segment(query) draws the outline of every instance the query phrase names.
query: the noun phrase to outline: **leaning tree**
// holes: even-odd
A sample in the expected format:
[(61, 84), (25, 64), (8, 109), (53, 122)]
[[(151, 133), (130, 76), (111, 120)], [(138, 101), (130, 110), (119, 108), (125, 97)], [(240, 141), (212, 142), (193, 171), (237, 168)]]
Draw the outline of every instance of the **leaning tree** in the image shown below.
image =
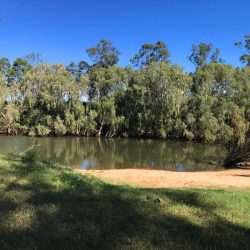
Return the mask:
[(250, 137), (249, 137), (243, 146), (234, 147), (230, 152), (226, 159), (225, 158), (224, 165), (227, 167), (245, 167), (250, 168)]

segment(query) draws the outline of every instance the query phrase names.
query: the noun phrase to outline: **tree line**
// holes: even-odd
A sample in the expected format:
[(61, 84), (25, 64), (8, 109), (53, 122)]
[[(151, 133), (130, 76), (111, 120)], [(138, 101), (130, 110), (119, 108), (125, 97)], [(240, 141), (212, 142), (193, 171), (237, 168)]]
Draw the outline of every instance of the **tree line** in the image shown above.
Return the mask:
[(194, 141), (201, 141), (210, 143), (219, 142), (233, 142), (239, 145), (244, 143), (249, 132), (250, 112), (250, 35), (246, 35), (244, 41), (235, 43), (242, 53), (240, 60), (245, 64), (241, 69), (225, 63), (220, 54), (220, 50), (209, 43), (202, 43), (192, 46), (191, 52), (187, 59), (195, 65), (195, 71), (187, 74), (180, 65), (172, 64), (170, 60), (170, 54), (166, 44), (161, 41), (151, 44), (143, 44), (138, 52), (131, 60), (131, 66), (123, 67), (118, 66), (120, 52), (108, 41), (102, 40), (95, 46), (86, 50), (92, 65), (82, 60), (78, 63), (73, 62), (66, 66), (62, 64), (44, 64), (37, 54), (30, 54), (23, 58), (17, 58), (12, 64), (6, 57), (0, 58), (0, 133), (11, 135), (18, 134), (33, 136), (62, 135), (100, 136), (111, 137), (117, 136), (132, 137), (177, 138)]

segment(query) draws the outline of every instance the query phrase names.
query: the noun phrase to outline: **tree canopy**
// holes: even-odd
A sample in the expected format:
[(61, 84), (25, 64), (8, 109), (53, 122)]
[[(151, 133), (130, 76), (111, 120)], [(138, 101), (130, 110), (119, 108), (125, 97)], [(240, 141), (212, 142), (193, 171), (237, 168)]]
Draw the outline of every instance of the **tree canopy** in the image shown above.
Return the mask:
[(164, 42), (160, 41), (158, 41), (154, 44), (147, 43), (142, 45), (139, 51), (131, 60), (131, 61), (134, 66), (141, 67), (149, 64), (155, 62), (155, 63), (162, 62), (168, 62), (168, 61), (170, 54), (168, 50), (167, 46)]
[(119, 56), (120, 52), (113, 46), (111, 42), (104, 40), (100, 40), (100, 42), (94, 47), (89, 48), (86, 50), (91, 61), (95, 64), (102, 67), (106, 67), (116, 65), (119, 60)]
[(193, 46), (189, 59), (196, 65), (196, 72), (186, 73), (180, 65), (172, 64), (169, 60), (169, 52), (165, 43), (159, 41), (154, 44), (144, 44), (132, 60), (135, 67), (119, 67), (117, 63), (119, 59), (119, 51), (108, 41), (102, 40), (94, 47), (87, 49), (88, 55), (93, 64), (91, 65), (84, 61), (73, 62), (66, 66), (62, 64), (49, 64), (43, 63), (38, 55), (32, 54), (23, 58), (18, 58), (12, 63), (6, 58), (0, 58), (0, 132), (7, 134), (23, 134), (32, 136), (61, 135), (104, 136), (108, 137), (119, 136), (128, 136), (166, 138), (177, 138), (211, 143), (216, 142), (230, 142), (235, 145), (243, 145), (249, 133), (250, 111), (250, 67), (236, 68), (220, 59), (220, 54), (218, 49), (213, 50), (212, 44), (202, 43)]
[(224, 59), (220, 58), (220, 51), (217, 47), (213, 52), (213, 45), (210, 43), (206, 44), (208, 43), (201, 42), (201, 43), (197, 45), (193, 44), (192, 47), (192, 52), (190, 56), (188, 56), (189, 61), (195, 65), (196, 69), (198, 69), (204, 67), (206, 64), (211, 63), (222, 63)]
[(250, 66), (250, 34), (246, 35), (245, 36), (245, 40), (244, 42), (240, 41), (235, 43), (234, 45), (240, 48), (240, 49), (242, 53), (242, 55), (240, 57), (240, 61), (248, 66)]

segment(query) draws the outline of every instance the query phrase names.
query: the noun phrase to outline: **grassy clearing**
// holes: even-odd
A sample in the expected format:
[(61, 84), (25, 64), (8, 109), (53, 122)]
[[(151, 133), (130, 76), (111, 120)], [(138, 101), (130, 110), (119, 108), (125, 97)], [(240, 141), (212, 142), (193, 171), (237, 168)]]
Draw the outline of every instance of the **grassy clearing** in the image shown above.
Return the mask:
[(18, 158), (7, 159), (1, 156), (0, 161), (0, 249), (241, 249), (250, 249), (250, 190), (219, 189), (213, 190), (183, 189), (148, 189), (134, 188), (127, 186), (114, 186), (103, 182), (92, 177), (84, 177), (69, 169), (51, 163), (37, 162), (33, 159), (27, 159), (22, 161)]

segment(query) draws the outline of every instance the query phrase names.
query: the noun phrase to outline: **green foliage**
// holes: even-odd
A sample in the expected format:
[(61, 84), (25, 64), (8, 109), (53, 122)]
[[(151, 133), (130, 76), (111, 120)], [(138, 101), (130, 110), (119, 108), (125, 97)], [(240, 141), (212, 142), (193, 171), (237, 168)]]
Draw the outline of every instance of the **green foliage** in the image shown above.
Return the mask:
[(6, 86), (5, 85), (5, 80), (3, 75), (1, 73), (0, 75), (0, 110), (2, 109), (3, 105), (4, 104), (6, 99), (8, 95)]
[[(182, 138), (188, 140), (202, 141), (211, 143), (218, 142), (231, 143), (240, 145), (244, 142), (249, 129), (250, 115), (250, 67), (236, 68), (230, 65), (223, 64), (220, 58), (218, 49), (213, 50), (212, 44), (201, 43), (193, 46), (192, 53), (189, 58), (196, 66), (196, 71), (192, 74), (185, 73), (181, 66), (169, 63), (169, 52), (165, 43), (160, 41), (153, 44), (144, 44), (132, 60), (135, 67), (117, 67), (119, 51), (109, 42), (102, 39), (96, 47), (90, 48), (87, 51), (94, 64), (90, 65), (83, 61), (76, 63), (72, 62), (66, 67), (61, 64), (50, 65), (42, 63), (39, 56), (31, 54), (24, 58), (17, 58), (12, 65), (7, 58), (0, 59), (0, 133), (11, 134), (27, 134), (31, 136), (62, 135), (66, 134), (88, 136), (135, 136), (164, 138)], [(248, 49), (248, 40), (246, 40), (246, 49)]]
[(240, 49), (242, 53), (242, 55), (240, 57), (240, 61), (248, 66), (250, 66), (250, 34), (246, 35), (245, 36), (245, 43), (243, 47), (243, 43), (240, 41), (235, 43), (234, 45), (240, 48)]
[(8, 72), (9, 72), (9, 71), (11, 67), (11, 65), (8, 58), (3, 57), (3, 58), (0, 59), (0, 74), (1, 74), (6, 77)]
[(168, 50), (167, 46), (164, 42), (160, 41), (158, 41), (154, 44), (143, 44), (140, 49), (138, 53), (131, 59), (132, 64), (138, 67), (140, 67), (148, 65), (151, 63), (156, 63), (166, 61), (164, 62), (168, 62), (168, 61), (170, 54)]
[(3, 105), (0, 111), (0, 129), (4, 132), (9, 135), (12, 134), (16, 134), (18, 133), (18, 129), (20, 126), (19, 122), (20, 120), (20, 116), (18, 108), (16, 107), (14, 103), (8, 103), (5, 105)]
[(119, 57), (120, 52), (114, 47), (113, 46), (111, 42), (104, 40), (100, 40), (96, 47), (88, 48), (87, 51), (88, 55), (93, 62), (97, 65), (102, 67), (106, 67), (116, 65), (119, 60), (118, 55)]
[(207, 142), (215, 142), (216, 140), (216, 135), (218, 131), (219, 128), (217, 119), (214, 117), (212, 113), (205, 113), (201, 116), (199, 124), (200, 126), (200, 131), (202, 139)]
[(231, 120), (232, 126), (234, 129), (234, 134), (233, 139), (234, 137), (234, 142), (239, 146), (243, 145), (245, 142), (246, 138), (246, 134), (248, 130), (249, 126), (249, 122), (246, 121), (245, 116), (244, 108), (240, 108), (237, 106), (233, 106), (232, 109), (232, 118)]
[(199, 43), (201, 44), (195, 45), (193, 43), (192, 48), (192, 52), (190, 56), (188, 56), (189, 61), (195, 65), (196, 69), (202, 68), (203, 67), (207, 64), (210, 63), (220, 63), (224, 61), (220, 58), (220, 52), (218, 48), (217, 47), (213, 53), (212, 49), (213, 47), (211, 43), (207, 44), (203, 42)]
[(56, 136), (57, 135), (62, 135), (66, 134), (67, 130), (66, 126), (64, 125), (62, 119), (61, 121), (60, 117), (57, 117), (54, 123), (54, 128)]
[(31, 137), (35, 137), (36, 136), (36, 132), (34, 127), (31, 127), (29, 130), (27, 135)]
[(39, 124), (35, 127), (36, 133), (36, 135), (39, 136), (44, 136), (49, 135), (51, 131), (50, 130), (50, 129), (45, 126)]
[(29, 71), (32, 67), (28, 62), (26, 59), (21, 58), (17, 58), (13, 63), (11, 67), (8, 71), (7, 74), (8, 80), (8, 84), (10, 85), (17, 84), (21, 79), (24, 74)]

